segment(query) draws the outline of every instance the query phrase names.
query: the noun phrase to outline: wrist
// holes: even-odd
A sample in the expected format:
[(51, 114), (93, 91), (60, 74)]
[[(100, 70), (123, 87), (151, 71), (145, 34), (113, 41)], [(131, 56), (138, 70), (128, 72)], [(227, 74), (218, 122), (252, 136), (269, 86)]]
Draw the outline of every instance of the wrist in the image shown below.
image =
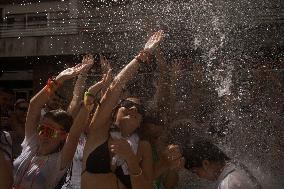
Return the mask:
[(58, 83), (58, 84), (62, 84), (64, 81), (64, 79), (60, 77), (56, 76), (55, 79), (52, 80)]
[(78, 78), (86, 79), (88, 77), (86, 73), (82, 73), (78, 75)]
[(125, 158), (126, 162), (129, 164), (133, 164), (134, 162), (134, 165), (137, 161), (137, 158), (135, 154), (132, 152), (128, 154)]
[(49, 78), (47, 82), (45, 87), (44, 88), (49, 94), (53, 93), (51, 94), (55, 93), (55, 92), (58, 87), (60, 83), (60, 82), (55, 79), (51, 78)]
[(127, 156), (125, 160), (127, 163), (128, 168), (130, 176), (138, 176), (142, 175), (142, 170), (138, 163), (137, 158), (135, 154), (131, 154)]
[(141, 50), (137, 56), (134, 58), (140, 63), (146, 63), (144, 62), (148, 63), (149, 62), (149, 58), (151, 54), (150, 53), (148, 50)]

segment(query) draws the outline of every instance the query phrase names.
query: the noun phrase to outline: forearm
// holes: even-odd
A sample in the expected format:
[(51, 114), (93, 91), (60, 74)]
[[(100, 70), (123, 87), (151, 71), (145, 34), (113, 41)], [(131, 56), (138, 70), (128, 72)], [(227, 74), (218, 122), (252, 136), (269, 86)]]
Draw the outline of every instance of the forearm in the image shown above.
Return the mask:
[(137, 158), (134, 154), (131, 158), (127, 160), (128, 170), (130, 175), (132, 187), (134, 189), (151, 189), (152, 187), (152, 183), (151, 179), (147, 179), (142, 168), (140, 166)]
[(73, 96), (68, 108), (67, 112), (71, 114), (73, 118), (74, 118), (79, 109), (80, 103), (83, 98), (83, 94), (85, 89), (85, 85), (87, 76), (86, 74), (83, 74), (79, 75), (76, 82), (74, 87)]
[(108, 133), (109, 128), (109, 124), (108, 124), (111, 119), (111, 116), (113, 109), (117, 104), (123, 87), (135, 74), (138, 70), (139, 66), (139, 62), (135, 59), (133, 59), (116, 77), (104, 94), (96, 111), (92, 119), (90, 127), (91, 127), (90, 134), (94, 135), (97, 130), (98, 129), (105, 134)]
[(61, 166), (60, 165), (61, 169), (62, 169), (70, 165), (71, 162), (75, 153), (78, 143), (81, 133), (83, 132), (85, 128), (87, 123), (87, 119), (89, 114), (89, 112), (85, 106), (83, 105), (82, 105), (79, 112), (76, 117), (71, 128), (69, 133), (62, 151)]
[(121, 91), (121, 90), (129, 80), (130, 80), (136, 75), (139, 68), (139, 64), (140, 64), (136, 58), (134, 58), (127, 66), (123, 68), (120, 72), (115, 78), (111, 85), (113, 88), (119, 91)]
[(81, 133), (84, 131), (87, 119), (88, 119), (89, 111), (82, 103), (79, 104), (80, 108), (79, 113), (77, 114), (72, 126), (69, 133), (69, 136), (72, 136), (73, 138), (78, 137), (80, 137)]
[(58, 85), (53, 85), (52, 90), (50, 86), (47, 85), (41, 90), (30, 100), (29, 107), (27, 114), (27, 117), (25, 127), (25, 136), (28, 137), (32, 136), (36, 131), (37, 125), (38, 127), (38, 122), (40, 118), (41, 114), (41, 110), (48, 101), (51, 95), (53, 95), (53, 94), (58, 87)]
[[(30, 100), (29, 109), (35, 110), (35, 109), (39, 110), (44, 107), (44, 106), (48, 101), (50, 97), (50, 96), (54, 94), (53, 92), (48, 92), (46, 88), (46, 86), (43, 88)], [(54, 90), (55, 90), (58, 88), (56, 87)]]

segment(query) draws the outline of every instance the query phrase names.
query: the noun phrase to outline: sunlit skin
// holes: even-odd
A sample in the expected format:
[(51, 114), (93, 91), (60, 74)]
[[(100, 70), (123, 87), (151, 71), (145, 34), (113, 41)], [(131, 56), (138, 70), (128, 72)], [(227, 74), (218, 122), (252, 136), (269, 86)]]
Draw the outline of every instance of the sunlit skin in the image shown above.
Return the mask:
[[(84, 150), (83, 161), (83, 169), (85, 168), (88, 156), (96, 149), (107, 141), (110, 152), (117, 155), (126, 161), (131, 180), (131, 187), (134, 189), (148, 189), (152, 188), (153, 179), (153, 172), (152, 168), (153, 164), (151, 149), (149, 142), (141, 140), (139, 142), (136, 154), (132, 151), (131, 146), (125, 138), (129, 136), (139, 128), (144, 111), (142, 109), (140, 115), (140, 107), (123, 100), (122, 105), (126, 107), (119, 107), (115, 116), (112, 115), (113, 109), (117, 104), (118, 102), (124, 87), (128, 81), (134, 78), (141, 65), (149, 59), (148, 56), (149, 52), (152, 53), (161, 41), (164, 35), (162, 29), (152, 35), (146, 43), (143, 50), (126, 66), (118, 74), (108, 88), (101, 100), (101, 104), (97, 109), (95, 113), (90, 126), (90, 130)], [(111, 189), (116, 188), (126, 188), (113, 172), (105, 173), (94, 173), (87, 172), (82, 174), (81, 184), (81, 188), (107, 188)], [(109, 131), (110, 131), (112, 123), (116, 124), (120, 129), (123, 138), (119, 139), (111, 139)], [(138, 101), (133, 99), (133, 103)]]
[[(116, 119), (115, 124), (120, 128), (122, 136), (125, 137), (127, 137), (131, 135), (136, 129), (140, 127), (140, 124), (142, 120), (142, 115), (138, 112), (136, 107), (134, 106), (133, 106), (129, 108), (121, 107), (119, 108), (116, 115)], [(129, 100), (135, 103), (140, 104), (140, 100), (136, 98), (127, 98), (127, 100)]]
[(207, 160), (203, 160), (202, 162), (202, 166), (200, 167), (193, 167), (191, 170), (192, 172), (196, 174), (201, 178), (207, 179), (208, 180), (213, 181), (217, 180), (218, 177), (221, 173), (225, 165), (225, 163), (209, 161)]
[[(121, 133), (123, 137), (128, 137), (135, 132), (136, 129), (139, 128), (142, 121), (142, 115), (138, 112), (136, 106), (129, 107), (131, 108), (120, 107), (117, 111), (115, 119), (115, 123), (120, 129)], [(83, 188), (84, 186), (85, 188), (84, 184), (86, 181), (92, 185), (92, 184), (89, 179), (93, 180), (91, 181), (98, 184), (96, 185), (100, 185), (101, 181), (102, 180), (108, 180), (107, 184), (106, 182), (103, 183), (104, 188), (110, 188), (115, 185), (118, 184), (120, 189), (124, 189), (125, 187), (120, 181), (116, 184), (116, 179), (117, 179), (114, 173), (110, 173), (106, 174), (96, 174), (95, 178), (88, 174), (84, 174), (84, 177), (82, 177)], [(128, 98), (125, 100), (128, 100), (138, 104), (142, 104), (138, 98)], [(141, 158), (141, 154), (138, 150), (139, 157)], [(112, 152), (111, 155), (115, 155)], [(112, 165), (112, 169), (116, 169), (113, 167)], [(109, 140), (112, 141), (112, 139)]]
[[(59, 146), (63, 143), (65, 142), (65, 138), (60, 137), (56, 138), (50, 138), (39, 135), (39, 146), (38, 155), (45, 155), (53, 153), (59, 150)], [(44, 123), (50, 125), (56, 129), (57, 129), (63, 130), (63, 127), (55, 122), (51, 119), (48, 118), (44, 118), (41, 123)]]

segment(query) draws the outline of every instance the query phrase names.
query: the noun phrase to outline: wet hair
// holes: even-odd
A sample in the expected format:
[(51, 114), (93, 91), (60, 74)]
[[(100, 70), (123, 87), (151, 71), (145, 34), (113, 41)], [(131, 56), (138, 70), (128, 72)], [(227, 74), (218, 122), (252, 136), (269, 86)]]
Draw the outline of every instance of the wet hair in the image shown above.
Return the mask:
[(194, 167), (202, 167), (202, 162), (205, 160), (216, 162), (222, 162), (222, 163), (230, 159), (226, 154), (215, 145), (209, 141), (204, 139), (193, 139), (185, 145), (183, 147), (183, 155), (185, 158), (185, 168), (187, 169), (191, 169)]
[(55, 109), (57, 110), (52, 110), (48, 112), (44, 115), (44, 118), (47, 118), (52, 120), (58, 124), (62, 126), (63, 126), (64, 130), (64, 131), (69, 132), (71, 127), (73, 123), (73, 119), (72, 116), (65, 111), (61, 109)]

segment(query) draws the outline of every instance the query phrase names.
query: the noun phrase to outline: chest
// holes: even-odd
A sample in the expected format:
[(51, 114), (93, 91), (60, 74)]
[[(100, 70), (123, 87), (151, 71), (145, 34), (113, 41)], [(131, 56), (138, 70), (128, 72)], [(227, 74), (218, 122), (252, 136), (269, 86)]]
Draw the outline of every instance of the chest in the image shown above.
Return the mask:
[(56, 166), (56, 162), (53, 158), (49, 156), (38, 157), (34, 157), (25, 159), (24, 161), (19, 164), (15, 177), (15, 183), (16, 187), (23, 189), (24, 188), (45, 188), (49, 186), (49, 183), (51, 183), (54, 177), (52, 176), (55, 174)]

